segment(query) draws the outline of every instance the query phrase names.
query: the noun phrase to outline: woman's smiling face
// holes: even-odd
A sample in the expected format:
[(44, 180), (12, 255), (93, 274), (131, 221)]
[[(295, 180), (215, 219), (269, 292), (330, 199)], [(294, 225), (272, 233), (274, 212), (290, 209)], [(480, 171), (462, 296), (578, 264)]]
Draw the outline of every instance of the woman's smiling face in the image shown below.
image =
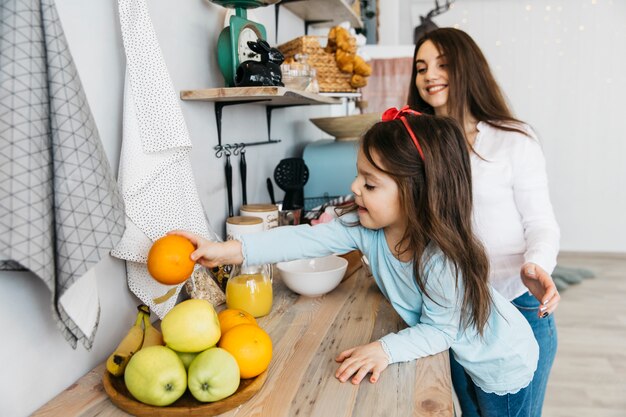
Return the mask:
[[(352, 184), (351, 189), (355, 196), (355, 202), (358, 206), (358, 213), (361, 225), (369, 229), (396, 229), (403, 232), (406, 225), (406, 219), (401, 210), (399, 187), (393, 178), (378, 169), (369, 162), (362, 150), (359, 150), (357, 161), (357, 176)], [(372, 153), (373, 161), (379, 166), (383, 167), (376, 153)]]
[(421, 98), (427, 103), (434, 108), (436, 115), (447, 115), (447, 106), (449, 91), (447, 63), (445, 57), (440, 52), (432, 41), (426, 40), (420, 47), (417, 53), (415, 62), (417, 73), (415, 84)]

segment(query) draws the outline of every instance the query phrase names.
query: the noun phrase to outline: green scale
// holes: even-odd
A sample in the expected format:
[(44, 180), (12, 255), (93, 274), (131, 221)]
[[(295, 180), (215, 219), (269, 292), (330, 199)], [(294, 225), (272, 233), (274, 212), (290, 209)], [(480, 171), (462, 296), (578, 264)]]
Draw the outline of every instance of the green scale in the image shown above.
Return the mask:
[(252, 51), (248, 46), (248, 41), (254, 42), (260, 39), (266, 40), (266, 32), (265, 27), (261, 24), (247, 19), (247, 9), (255, 8), (278, 3), (281, 0), (211, 0), (215, 3), (228, 8), (235, 8), (235, 14), (230, 17), (229, 26), (223, 29), (220, 34), (218, 40), (217, 51), (218, 65), (224, 77), (225, 81), (227, 87), (234, 87), (237, 68), (241, 62), (248, 60), (259, 60), (257, 53)]

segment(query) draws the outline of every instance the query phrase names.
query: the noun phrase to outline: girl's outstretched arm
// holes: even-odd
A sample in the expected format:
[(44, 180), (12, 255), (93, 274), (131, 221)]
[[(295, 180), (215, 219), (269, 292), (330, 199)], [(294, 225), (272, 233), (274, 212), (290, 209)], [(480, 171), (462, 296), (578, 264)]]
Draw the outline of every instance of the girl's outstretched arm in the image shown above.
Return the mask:
[(376, 341), (368, 344), (355, 347), (342, 352), (335, 358), (336, 362), (342, 362), (335, 375), (341, 382), (345, 382), (352, 376), (351, 382), (356, 385), (360, 383), (367, 374), (371, 372), (370, 382), (373, 383), (377, 382), (382, 371), (386, 369), (389, 363), (389, 358), (387, 354), (384, 350), (380, 341)]
[(223, 265), (241, 264), (243, 261), (242, 247), (241, 242), (235, 240), (231, 240), (224, 242), (213, 242), (189, 232), (180, 230), (169, 231), (168, 234), (183, 236), (190, 240), (196, 249), (190, 256), (192, 260), (206, 267), (210, 268)]

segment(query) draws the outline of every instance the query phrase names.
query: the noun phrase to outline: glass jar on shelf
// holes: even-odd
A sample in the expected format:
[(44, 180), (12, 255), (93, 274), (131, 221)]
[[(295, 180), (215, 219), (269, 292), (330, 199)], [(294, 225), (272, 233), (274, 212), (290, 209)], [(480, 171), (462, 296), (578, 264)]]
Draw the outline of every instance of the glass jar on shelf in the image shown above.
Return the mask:
[(311, 71), (312, 67), (308, 63), (308, 55), (304, 54), (295, 54), (292, 60), (281, 65), (282, 80), (286, 87), (291, 88), (296, 90), (307, 91), (311, 83), (312, 79)]
[(273, 295), (271, 273), (271, 265), (267, 264), (253, 266), (248, 266), (234, 265), (226, 285), (226, 303), (228, 308), (244, 310), (257, 318), (264, 316), (270, 313), (273, 301)]
[(311, 67), (310, 72), (310, 81), (305, 91), (317, 94), (320, 90), (318, 81), (317, 76), (317, 70), (313, 67)]

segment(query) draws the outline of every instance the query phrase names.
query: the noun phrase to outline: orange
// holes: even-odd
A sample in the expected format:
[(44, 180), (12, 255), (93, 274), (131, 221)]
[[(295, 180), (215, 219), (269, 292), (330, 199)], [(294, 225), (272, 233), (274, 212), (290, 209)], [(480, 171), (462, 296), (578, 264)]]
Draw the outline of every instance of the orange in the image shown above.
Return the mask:
[(227, 331), (218, 342), (218, 346), (226, 350), (234, 356), (240, 368), (240, 378), (245, 379), (256, 377), (268, 368), (272, 357), (272, 342), (270, 337), (261, 327), (251, 324), (240, 324)]
[(225, 309), (218, 314), (218, 318), (220, 325), (221, 334), (223, 334), (235, 326), (241, 324), (252, 324), (257, 325), (256, 319), (252, 315), (245, 311), (237, 309)]
[(147, 262), (147, 267), (150, 274), (156, 281), (166, 285), (175, 285), (183, 282), (189, 278), (193, 272), (195, 263), (190, 258), (191, 253), (195, 250), (194, 246), (187, 238), (176, 235), (167, 235), (154, 242), (149, 252)]

